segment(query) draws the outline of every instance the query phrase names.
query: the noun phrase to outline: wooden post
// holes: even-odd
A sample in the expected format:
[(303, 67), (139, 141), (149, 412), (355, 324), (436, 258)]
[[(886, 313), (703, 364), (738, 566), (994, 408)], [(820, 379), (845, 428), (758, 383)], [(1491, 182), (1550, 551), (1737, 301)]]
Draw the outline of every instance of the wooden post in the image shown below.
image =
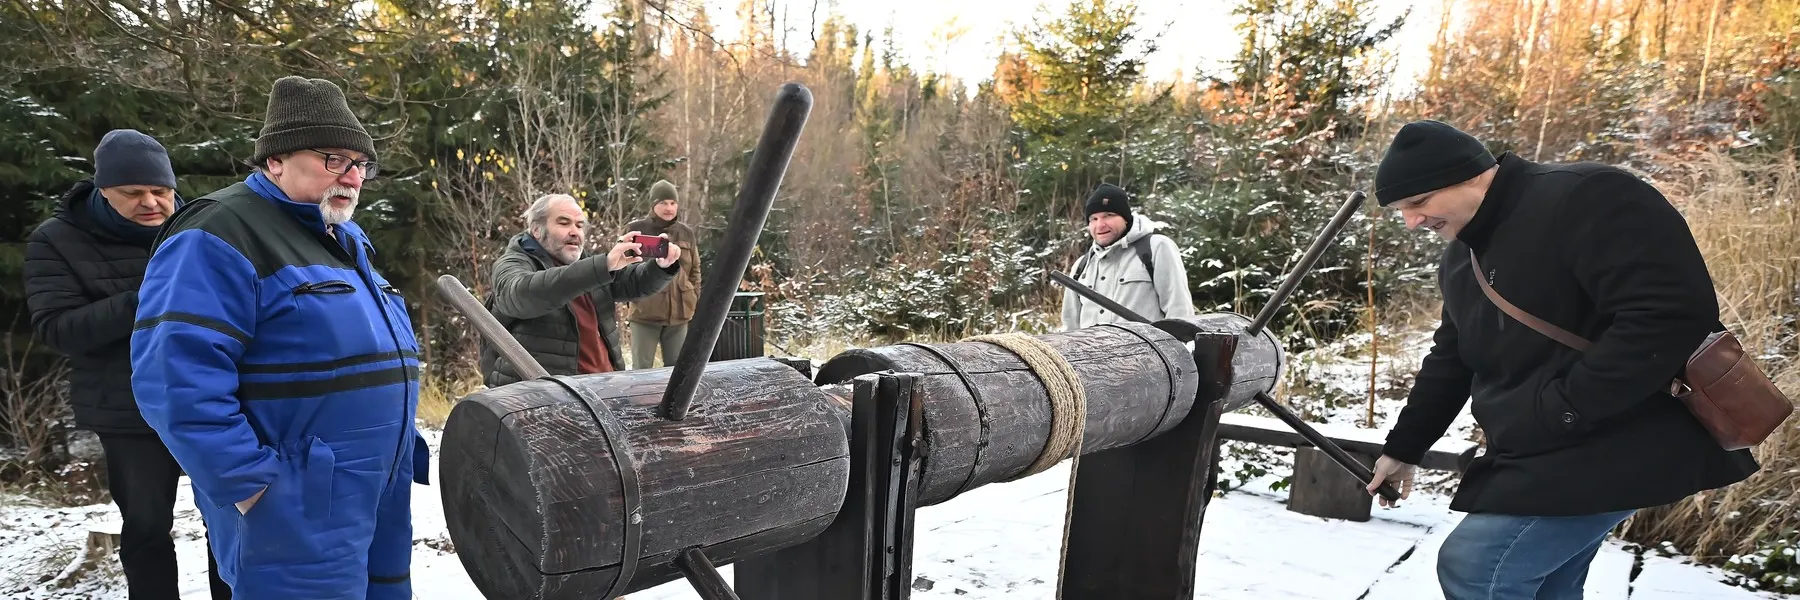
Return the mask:
[(1200, 332), (1194, 339), (1194, 359), (1199, 368), (1199, 387), (1193, 411), (1171, 431), (1141, 443), (1083, 456), (1078, 474), (1061, 593), (1063, 600), (1186, 600), (1194, 598), (1198, 545), (1204, 512), (1213, 491), (1218, 427), (1224, 400), (1232, 384), (1232, 362), (1239, 338), (1232, 333)]
[[(1335, 462), (1324, 452), (1312, 446), (1301, 446), (1296, 449), (1294, 471), (1287, 508), (1291, 511), (1318, 517), (1343, 519), (1358, 522), (1368, 521), (1371, 517), (1373, 499), (1362, 482)], [(1352, 457), (1369, 466), (1375, 462), (1368, 454), (1352, 453)]]
[(822, 534), (804, 543), (734, 564), (734, 578), (739, 596), (745, 600), (906, 600), (910, 591), (915, 512), (918, 500), (922, 451), (922, 403), (914, 396), (914, 375), (881, 373), (855, 377), (851, 408), (849, 490), (835, 520)]

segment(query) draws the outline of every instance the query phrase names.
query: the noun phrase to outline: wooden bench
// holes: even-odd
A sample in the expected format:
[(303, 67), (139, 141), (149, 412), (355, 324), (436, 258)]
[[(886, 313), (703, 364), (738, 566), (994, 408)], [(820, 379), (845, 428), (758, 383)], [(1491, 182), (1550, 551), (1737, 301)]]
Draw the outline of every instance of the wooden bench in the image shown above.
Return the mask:
[[(1366, 492), (1362, 483), (1280, 420), (1239, 413), (1228, 413), (1221, 416), (1219, 439), (1296, 448), (1294, 471), (1287, 506), (1289, 510), (1313, 516), (1360, 521), (1370, 520), (1374, 499)], [(1339, 424), (1312, 423), (1313, 427), (1371, 469), (1385, 444), (1386, 431)], [(1471, 441), (1443, 438), (1434, 444), (1420, 463), (1418, 468), (1461, 473), (1479, 446)]]

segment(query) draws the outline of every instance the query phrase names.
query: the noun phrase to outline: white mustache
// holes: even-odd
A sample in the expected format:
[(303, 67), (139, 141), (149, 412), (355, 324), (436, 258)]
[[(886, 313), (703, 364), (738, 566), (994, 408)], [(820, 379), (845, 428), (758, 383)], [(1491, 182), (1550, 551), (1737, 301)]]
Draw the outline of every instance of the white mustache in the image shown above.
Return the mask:
[(324, 199), (329, 199), (338, 196), (342, 196), (347, 198), (353, 203), (357, 202), (359, 195), (359, 190), (347, 186), (339, 185), (333, 185), (324, 192)]

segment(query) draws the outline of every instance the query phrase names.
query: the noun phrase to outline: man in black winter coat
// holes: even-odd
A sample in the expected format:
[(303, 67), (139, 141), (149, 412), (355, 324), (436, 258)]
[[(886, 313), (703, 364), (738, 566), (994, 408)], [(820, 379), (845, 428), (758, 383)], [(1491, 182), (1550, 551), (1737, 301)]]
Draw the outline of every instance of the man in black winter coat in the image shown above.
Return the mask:
[[(179, 205), (175, 176), (165, 150), (154, 138), (133, 130), (115, 130), (105, 135), (95, 151), (95, 176), (77, 183), (57, 204), (53, 214), (28, 237), (24, 270), (27, 299), (37, 337), (69, 359), (72, 409), (78, 427), (96, 432), (104, 451), (110, 492), (123, 520), (119, 553), (131, 600), (179, 598), (175, 550), (171, 534), (180, 467), (140, 414), (131, 387), (130, 343), (137, 304), (137, 295), (158, 229)], [(230, 598), (230, 589), (219, 580), (209, 551), (212, 597)]]
[[(1592, 163), (1538, 164), (1508, 153), (1496, 160), (1478, 140), (1441, 122), (1421, 121), (1402, 127), (1377, 171), (1376, 200), (1401, 212), (1409, 228), (1428, 228), (1448, 240), (1437, 275), (1444, 302), (1440, 325), (1375, 468), (1375, 479), (1409, 491), (1415, 466), (1468, 402), (1487, 439), (1487, 451), (1467, 467), (1450, 508), (1469, 513), (1444, 542), (1436, 569), (1447, 600), (1581, 598), (1589, 564), (1608, 533), (1638, 509), (1662, 505), (1743, 480), (1759, 468), (1747, 450), (1724, 451), (1668, 388), (1709, 333), (1722, 328), (1713, 286), (1701, 254), (1682, 216), (1653, 186), (1621, 169)], [(1527, 313), (1592, 341), (1586, 352), (1573, 350), (1513, 319), (1486, 296), (1477, 277), (1484, 278), (1499, 296)]]

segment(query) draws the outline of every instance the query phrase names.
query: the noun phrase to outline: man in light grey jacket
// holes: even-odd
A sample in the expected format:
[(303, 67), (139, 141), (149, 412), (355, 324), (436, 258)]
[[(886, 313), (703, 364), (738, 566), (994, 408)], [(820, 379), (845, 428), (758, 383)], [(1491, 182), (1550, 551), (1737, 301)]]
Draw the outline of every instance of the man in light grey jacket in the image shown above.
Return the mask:
[[(1077, 260), (1071, 275), (1079, 282), (1151, 321), (1195, 315), (1186, 274), (1176, 244), (1168, 237), (1153, 232), (1163, 225), (1140, 215), (1131, 215), (1129, 194), (1119, 187), (1102, 183), (1086, 200), (1087, 229), (1093, 240), (1090, 250)], [(1121, 317), (1069, 290), (1064, 290), (1062, 317), (1064, 329), (1069, 331), (1100, 324), (1124, 321)]]

